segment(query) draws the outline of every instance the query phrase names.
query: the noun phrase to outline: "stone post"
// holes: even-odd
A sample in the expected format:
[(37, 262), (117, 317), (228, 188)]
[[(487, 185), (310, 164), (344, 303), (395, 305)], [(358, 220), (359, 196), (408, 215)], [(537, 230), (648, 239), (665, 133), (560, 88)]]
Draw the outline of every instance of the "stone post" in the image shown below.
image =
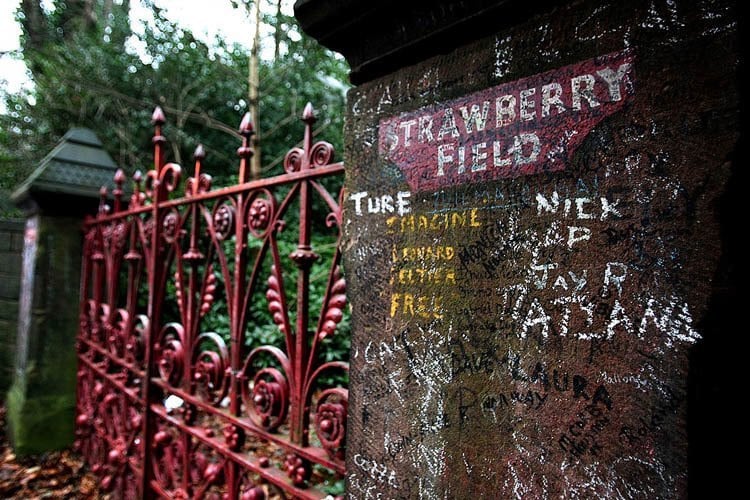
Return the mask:
[(117, 168), (91, 130), (78, 128), (70, 130), (30, 176), (13, 194), (14, 201), (28, 213), (25, 227), (19, 298), (18, 329), (12, 386), (7, 394), (7, 412), (9, 436), (17, 454), (39, 453), (68, 446), (73, 441), (77, 359), (75, 345), (78, 326), (78, 308), (82, 246), (81, 226), (84, 214), (94, 213), (98, 202), (99, 186), (107, 184)]
[(344, 254), (353, 321), (347, 462), (349, 498), (680, 498), (709, 489), (716, 494), (731, 484), (721, 450), (731, 435), (734, 329), (741, 324), (736, 271), (739, 247), (737, 234), (739, 108), (737, 12), (730, 1), (462, 1), (372, 2), (299, 0), (295, 10), (304, 30), (347, 58), (352, 68), (345, 143)]

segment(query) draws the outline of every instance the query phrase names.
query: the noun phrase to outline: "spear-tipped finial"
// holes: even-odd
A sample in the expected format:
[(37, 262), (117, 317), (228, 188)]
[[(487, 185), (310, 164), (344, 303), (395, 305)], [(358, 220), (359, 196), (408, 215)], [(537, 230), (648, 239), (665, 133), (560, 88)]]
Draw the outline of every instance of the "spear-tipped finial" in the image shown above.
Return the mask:
[(302, 116), (302, 121), (309, 123), (316, 121), (315, 111), (310, 101), (305, 105)]
[(108, 192), (106, 186), (101, 186), (99, 192), (100, 197), (99, 208), (99, 214), (106, 214), (109, 208), (106, 202), (107, 200), (107, 196)]
[(250, 112), (246, 112), (243, 117), (240, 124), (239, 129), (239, 133), (244, 136), (249, 136), (254, 134), (254, 126), (252, 120), (252, 116)]
[(246, 112), (241, 121), (239, 129), (239, 133), (243, 136), (242, 145), (238, 148), (237, 153), (241, 160), (240, 165), (238, 180), (240, 184), (247, 182), (247, 176), (250, 166), (250, 159), (254, 153), (251, 147), (251, 138), (254, 133), (254, 128), (250, 111)]
[(123, 170), (118, 168), (114, 176), (114, 181), (117, 186), (120, 187), (122, 186), (126, 179), (126, 177)]
[(161, 107), (157, 105), (154, 110), (151, 121), (154, 126), (154, 135), (152, 139), (152, 142), (154, 146), (154, 170), (159, 172), (164, 164), (164, 158), (163, 147), (166, 142), (166, 138), (162, 134), (162, 126), (166, 121), (164, 113)]
[(154, 110), (152, 114), (151, 120), (152, 124), (157, 125), (163, 125), (166, 121), (165, 115), (161, 107), (157, 105)]
[[(304, 129), (303, 148), (307, 155), (312, 151), (313, 125), (316, 120), (315, 113), (312, 105), (309, 101), (305, 106), (303, 111), (302, 120), (305, 124)], [(301, 166), (302, 169), (306, 169), (309, 165), (304, 162)]]
[(142, 172), (140, 170), (136, 170), (133, 175), (132, 178), (134, 182), (134, 191), (131, 197), (131, 207), (134, 207), (140, 205), (142, 200), (141, 185), (143, 178)]
[(119, 212), (121, 209), (121, 200), (123, 192), (123, 184), (126, 178), (123, 169), (117, 169), (113, 179), (114, 179), (115, 187), (113, 190), (113, 194), (115, 199), (115, 212)]
[(204, 148), (202, 144), (198, 144), (193, 154), (193, 158), (197, 161), (201, 161), (205, 159), (206, 153)]
[[(201, 189), (202, 180), (207, 183), (209, 178), (211, 177), (201, 173), (201, 164), (206, 155), (203, 145), (199, 143), (194, 151), (193, 156), (195, 162), (194, 171), (194, 176), (189, 180), (188, 195), (197, 195)], [(195, 246), (195, 244), (191, 242), (191, 248)]]

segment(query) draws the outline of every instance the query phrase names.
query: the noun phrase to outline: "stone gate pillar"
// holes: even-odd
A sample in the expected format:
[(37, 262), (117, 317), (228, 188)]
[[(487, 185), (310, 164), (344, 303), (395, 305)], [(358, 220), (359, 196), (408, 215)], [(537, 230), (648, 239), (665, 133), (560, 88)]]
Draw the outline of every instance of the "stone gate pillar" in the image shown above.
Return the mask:
[(371, 2), (299, 0), (295, 12), (306, 32), (346, 57), (352, 68), (346, 131), (345, 260), (353, 324), (347, 464), (349, 498), (682, 498), (709, 485), (715, 494), (732, 483), (721, 451), (732, 434), (733, 337), (740, 327), (736, 277), (738, 250), (734, 213), (739, 213), (736, 153), (739, 131), (737, 12), (730, 1), (463, 1)]
[(21, 269), (17, 341), (12, 384), (7, 396), (7, 412), (9, 437), (17, 454), (38, 453), (71, 445), (73, 438), (77, 361), (75, 343), (78, 325), (83, 216), (95, 212), (99, 197), (99, 187), (108, 184), (117, 168), (94, 133), (89, 129), (75, 128), (70, 130), (13, 194), (14, 201), (27, 212)]

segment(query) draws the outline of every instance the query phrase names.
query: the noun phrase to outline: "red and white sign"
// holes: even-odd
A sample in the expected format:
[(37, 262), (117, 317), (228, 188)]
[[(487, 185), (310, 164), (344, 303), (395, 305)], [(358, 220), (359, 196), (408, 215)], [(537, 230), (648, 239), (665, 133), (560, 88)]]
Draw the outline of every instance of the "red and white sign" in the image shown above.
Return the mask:
[(449, 102), (435, 105), (381, 120), (379, 131), (379, 152), (386, 161), (396, 164), (404, 174), (413, 191), (431, 190), (447, 186), (563, 170), (582, 141), (603, 119), (621, 109), (633, 96), (633, 57), (631, 52), (623, 51), (602, 56), (575, 64), (493, 87)]

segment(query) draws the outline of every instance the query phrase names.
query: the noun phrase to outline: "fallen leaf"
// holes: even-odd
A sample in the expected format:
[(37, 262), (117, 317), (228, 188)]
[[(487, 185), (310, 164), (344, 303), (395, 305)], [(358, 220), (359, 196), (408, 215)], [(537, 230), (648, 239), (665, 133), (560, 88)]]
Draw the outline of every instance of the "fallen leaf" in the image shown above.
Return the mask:
[[(99, 494), (97, 477), (86, 471), (81, 458), (68, 450), (25, 457), (17, 457), (9, 445), (5, 436), (0, 432), (0, 499), (8, 498), (24, 500), (62, 498), (89, 500), (104, 498)], [(0, 428), (5, 428), (5, 409), (0, 405)]]
[(87, 475), (82, 478), (81, 484), (79, 488), (79, 492), (85, 495), (88, 495), (92, 493), (96, 487), (96, 481), (88, 475)]

